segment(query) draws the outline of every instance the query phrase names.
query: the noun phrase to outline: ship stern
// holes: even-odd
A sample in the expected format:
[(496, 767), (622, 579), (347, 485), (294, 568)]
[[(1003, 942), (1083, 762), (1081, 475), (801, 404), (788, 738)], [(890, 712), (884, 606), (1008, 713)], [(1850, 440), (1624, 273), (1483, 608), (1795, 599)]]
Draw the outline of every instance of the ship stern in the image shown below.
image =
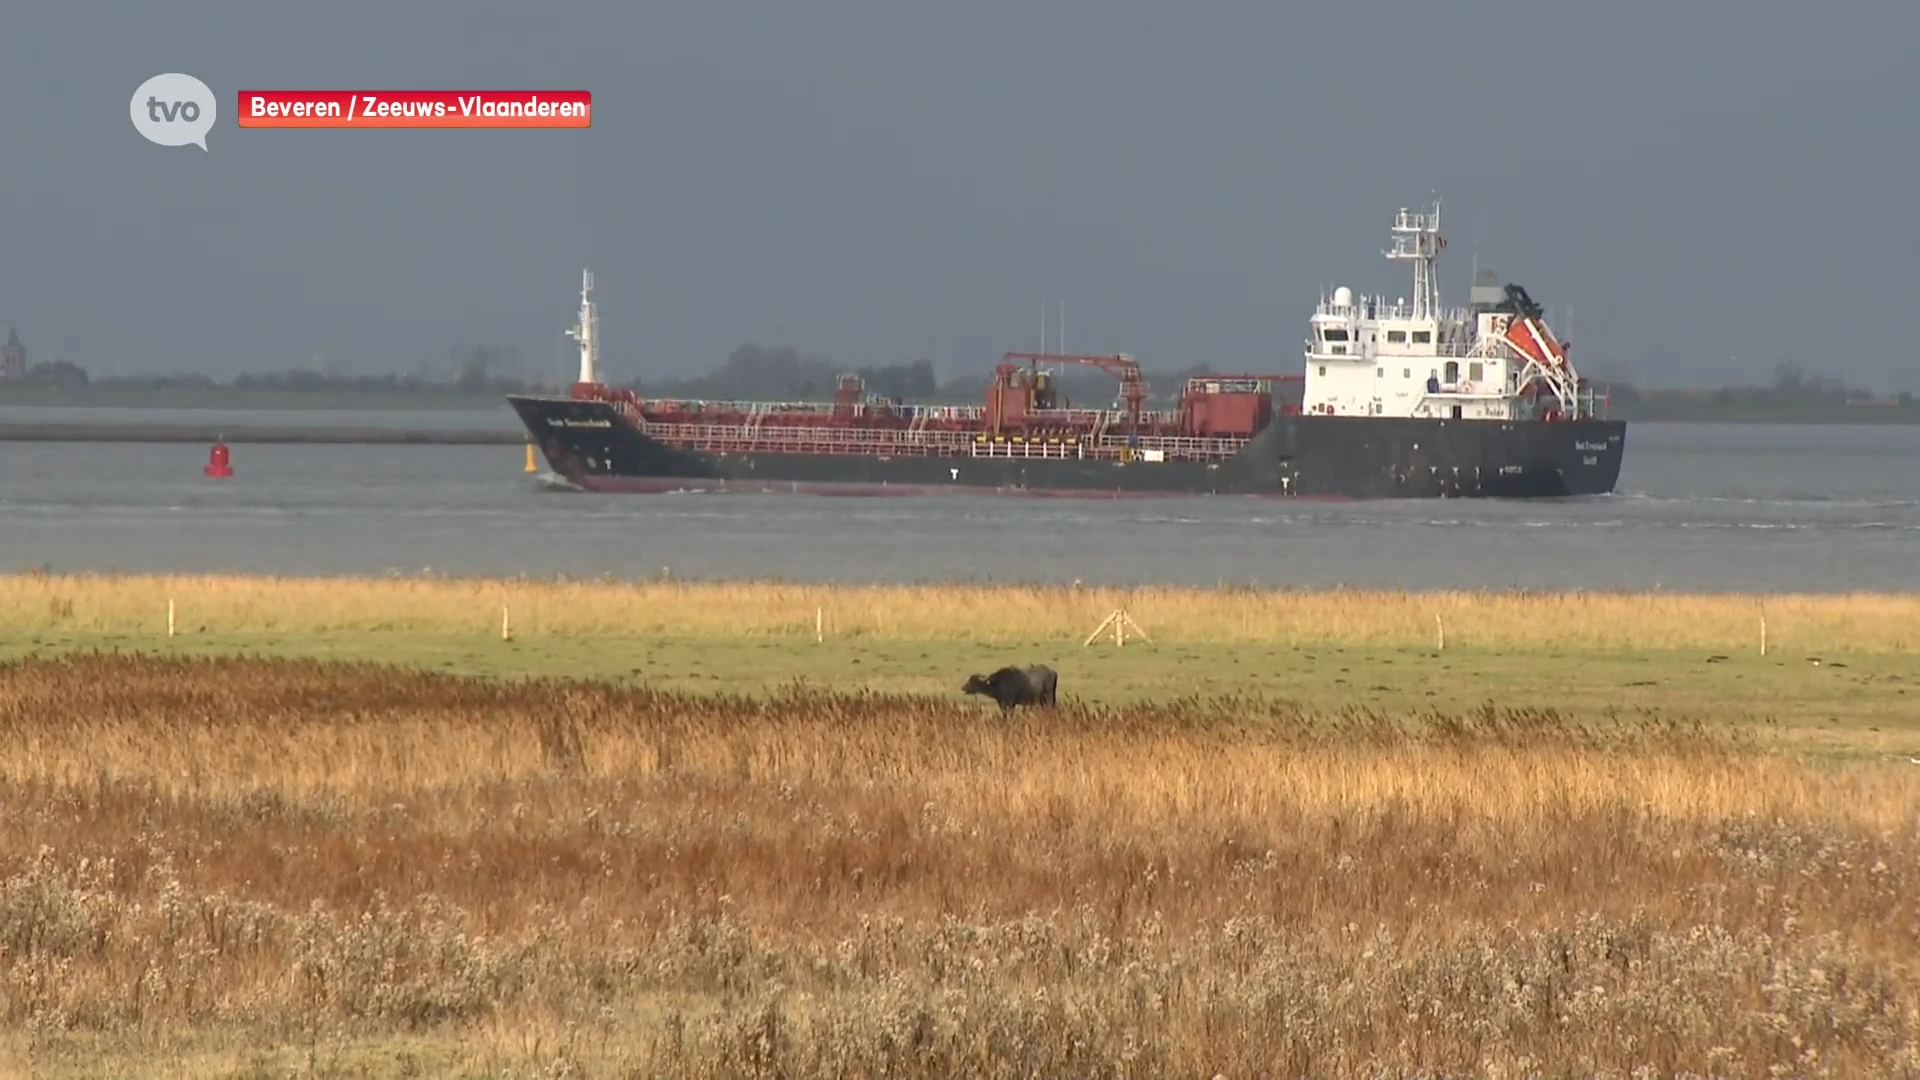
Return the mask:
[(1563, 445), (1556, 447), (1560, 472), (1567, 494), (1578, 496), (1609, 494), (1615, 490), (1624, 458), (1627, 421), (1589, 418), (1550, 424)]

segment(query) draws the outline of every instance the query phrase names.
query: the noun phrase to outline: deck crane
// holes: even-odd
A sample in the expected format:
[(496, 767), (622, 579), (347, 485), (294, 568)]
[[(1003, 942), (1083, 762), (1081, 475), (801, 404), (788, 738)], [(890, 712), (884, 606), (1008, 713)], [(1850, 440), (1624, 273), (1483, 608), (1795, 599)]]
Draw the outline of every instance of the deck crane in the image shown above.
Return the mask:
[(1009, 364), (1024, 360), (1035, 370), (1041, 362), (1070, 363), (1101, 368), (1117, 376), (1125, 402), (1129, 434), (1137, 434), (1140, 416), (1147, 393), (1138, 362), (1126, 354), (1095, 355), (1009, 352), (1003, 355), (1003, 360)]

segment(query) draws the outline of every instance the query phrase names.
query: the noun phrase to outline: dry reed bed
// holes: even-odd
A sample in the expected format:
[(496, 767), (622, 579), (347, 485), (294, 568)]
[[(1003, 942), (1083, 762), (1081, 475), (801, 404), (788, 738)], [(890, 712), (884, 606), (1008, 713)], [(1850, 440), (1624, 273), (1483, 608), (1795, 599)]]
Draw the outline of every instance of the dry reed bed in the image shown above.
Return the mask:
[(1763, 615), (1770, 644), (1781, 649), (1903, 651), (1920, 644), (1920, 594), (1752, 595), (1585, 592), (1386, 592), (1357, 590), (1135, 589), (979, 585), (849, 586), (740, 582), (697, 583), (416, 578), (362, 579), (205, 576), (20, 574), (0, 577), (0, 621), (17, 630), (87, 630), (156, 633), (165, 631), (168, 600), (174, 600), (178, 630), (189, 633), (388, 631), (497, 634), (505, 607), (520, 634), (813, 637), (817, 616), (834, 637), (996, 641), (1066, 640), (1084, 637), (1115, 607), (1125, 607), (1156, 640), (1166, 642), (1346, 643), (1383, 646), (1431, 646), (1443, 625), (1450, 644), (1493, 648), (1757, 649)]
[(544, 1051), (498, 1050), (499, 1062), (581, 1075), (1098, 1076), (1514, 1075), (1518, 1072), (1755, 1074), (1780, 1065), (1799, 1075), (1913, 1075), (1919, 1068), (1920, 770), (1865, 765), (1811, 769), (1703, 726), (1640, 715), (1585, 726), (1527, 709), (1392, 718), (1360, 711), (1311, 717), (1256, 699), (1191, 700), (1121, 709), (1071, 707), (1005, 722), (975, 702), (795, 691), (770, 698), (697, 697), (568, 682), (501, 683), (323, 662), (77, 655), (0, 666), (0, 1015), (48, 1052), (103, 1031), (121, 1039), (192, 1030), (239, 1044), (433, 1033), (508, 1048), (521, 1030), (548, 1033)]

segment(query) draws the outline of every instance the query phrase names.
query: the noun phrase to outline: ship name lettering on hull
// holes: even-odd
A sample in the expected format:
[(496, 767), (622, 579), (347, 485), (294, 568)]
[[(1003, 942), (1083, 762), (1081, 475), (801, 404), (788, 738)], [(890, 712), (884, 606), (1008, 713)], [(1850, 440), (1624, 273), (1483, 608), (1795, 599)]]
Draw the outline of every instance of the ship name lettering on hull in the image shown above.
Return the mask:
[(548, 418), (547, 423), (553, 427), (576, 428), (608, 428), (612, 426), (611, 421), (606, 419), (590, 419), (582, 420), (566, 418)]

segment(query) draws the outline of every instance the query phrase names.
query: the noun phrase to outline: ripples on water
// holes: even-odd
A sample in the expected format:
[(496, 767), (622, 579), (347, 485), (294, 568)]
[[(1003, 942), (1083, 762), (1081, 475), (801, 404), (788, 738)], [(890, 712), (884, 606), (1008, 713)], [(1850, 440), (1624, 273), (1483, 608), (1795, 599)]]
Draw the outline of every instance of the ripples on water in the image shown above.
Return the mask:
[[(1332, 504), (1243, 499), (1035, 500), (963, 495), (875, 500), (766, 495), (595, 496), (549, 489), (524, 472), (520, 447), (235, 446), (236, 480), (222, 484), (200, 476), (207, 448), (194, 445), (0, 443), (0, 566), (24, 568), (336, 573), (419, 572), (646, 577), (668, 566), (677, 577), (758, 576), (842, 580), (962, 579), (1454, 587), (1826, 590), (1912, 588), (1920, 530), (1920, 428), (1633, 424), (1617, 495), (1561, 502), (1421, 501)], [(352, 413), (348, 416), (241, 413), (244, 421), (499, 427), (500, 413)], [(164, 410), (96, 410), (154, 423)]]

